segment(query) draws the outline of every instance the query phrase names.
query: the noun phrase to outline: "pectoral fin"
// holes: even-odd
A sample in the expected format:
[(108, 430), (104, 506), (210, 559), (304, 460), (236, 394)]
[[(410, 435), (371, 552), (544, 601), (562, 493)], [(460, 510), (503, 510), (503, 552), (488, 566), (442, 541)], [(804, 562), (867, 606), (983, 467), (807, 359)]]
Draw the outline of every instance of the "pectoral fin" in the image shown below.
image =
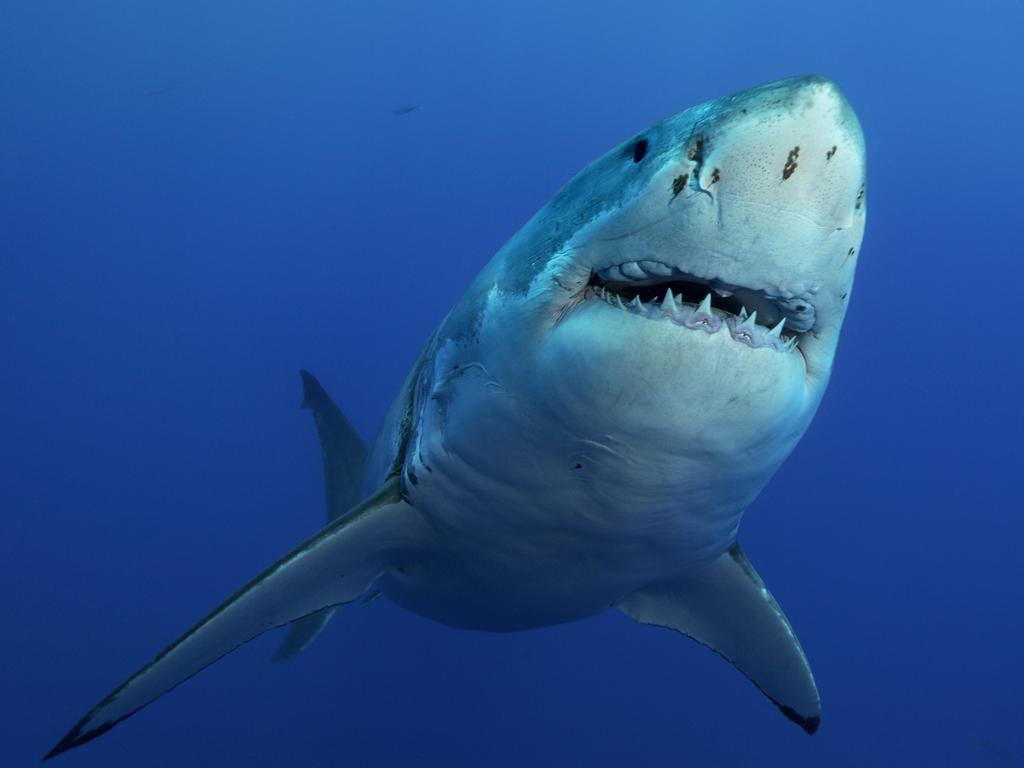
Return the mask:
[(397, 478), (391, 478), (380, 490), (347, 515), (329, 525), (255, 578), (184, 634), (93, 708), (43, 759), (47, 759), (92, 740), (231, 651), (268, 630), (328, 607), (353, 601), (369, 589), (380, 575), (421, 543), (422, 521), (418, 512), (401, 498)]
[(742, 672), (791, 719), (809, 733), (814, 733), (820, 722), (820, 700), (810, 667), (797, 638), (784, 614), (737, 544), (698, 574), (645, 588), (620, 601), (618, 608), (637, 621), (676, 630), (707, 646), (727, 659)]

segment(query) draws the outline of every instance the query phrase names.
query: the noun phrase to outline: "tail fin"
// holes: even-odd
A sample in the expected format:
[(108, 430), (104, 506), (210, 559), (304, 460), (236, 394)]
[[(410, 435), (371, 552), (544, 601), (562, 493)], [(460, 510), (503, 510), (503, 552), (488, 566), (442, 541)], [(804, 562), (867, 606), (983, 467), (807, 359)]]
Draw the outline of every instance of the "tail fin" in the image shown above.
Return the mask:
[(78, 722), (43, 759), (49, 759), (100, 736), (131, 715), (241, 645), (266, 631), (325, 608), (354, 601), (371, 587), (379, 575), (399, 561), (421, 541), (422, 522), (416, 510), (402, 500), (397, 478), (391, 478), (379, 491), (341, 519), (335, 521), (256, 577), (112, 692)]
[[(300, 370), (303, 384), (303, 396), (301, 407), (312, 411), (323, 456), (327, 523), (337, 519), (357, 504), (367, 452), (367, 448), (355, 430), (316, 378), (308, 371)], [(292, 658), (306, 648), (317, 638), (333, 615), (334, 609), (329, 608), (302, 618), (292, 623), (287, 634), (273, 656), (275, 663)]]

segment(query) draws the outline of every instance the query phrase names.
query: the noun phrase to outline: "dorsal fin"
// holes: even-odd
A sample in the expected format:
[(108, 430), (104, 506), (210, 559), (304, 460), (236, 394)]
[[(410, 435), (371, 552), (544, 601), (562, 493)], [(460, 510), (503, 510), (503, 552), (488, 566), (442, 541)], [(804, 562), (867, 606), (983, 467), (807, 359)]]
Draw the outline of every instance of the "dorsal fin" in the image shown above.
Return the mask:
[[(303, 396), (301, 407), (312, 411), (321, 447), (324, 470), (326, 521), (330, 522), (342, 516), (357, 504), (367, 453), (367, 449), (361, 438), (313, 374), (305, 370), (300, 370), (303, 386)], [(275, 663), (290, 659), (310, 645), (323, 630), (333, 615), (335, 608), (327, 608), (293, 622), (273, 657)]]
[(316, 378), (308, 371), (300, 370), (303, 386), (303, 396), (301, 407), (312, 411), (321, 447), (324, 469), (326, 508), (326, 523), (339, 517), (357, 504), (367, 453), (366, 446), (358, 434)]

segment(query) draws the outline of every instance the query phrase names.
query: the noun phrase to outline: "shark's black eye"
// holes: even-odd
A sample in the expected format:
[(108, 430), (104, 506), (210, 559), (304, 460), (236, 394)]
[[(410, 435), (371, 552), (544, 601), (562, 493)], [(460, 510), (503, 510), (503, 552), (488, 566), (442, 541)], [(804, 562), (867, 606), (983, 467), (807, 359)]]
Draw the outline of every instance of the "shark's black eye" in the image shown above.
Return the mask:
[(636, 141), (633, 146), (633, 153), (632, 155), (634, 163), (638, 163), (643, 159), (647, 152), (648, 146), (648, 142), (644, 137)]

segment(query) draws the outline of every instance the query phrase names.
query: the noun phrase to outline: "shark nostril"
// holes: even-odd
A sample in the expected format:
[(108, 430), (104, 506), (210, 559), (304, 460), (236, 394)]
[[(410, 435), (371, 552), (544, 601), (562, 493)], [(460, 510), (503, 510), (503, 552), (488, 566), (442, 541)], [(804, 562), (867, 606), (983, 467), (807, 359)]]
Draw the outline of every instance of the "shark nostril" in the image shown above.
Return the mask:
[(634, 143), (633, 148), (633, 163), (639, 163), (645, 156), (648, 149), (648, 142), (646, 138), (641, 138)]

